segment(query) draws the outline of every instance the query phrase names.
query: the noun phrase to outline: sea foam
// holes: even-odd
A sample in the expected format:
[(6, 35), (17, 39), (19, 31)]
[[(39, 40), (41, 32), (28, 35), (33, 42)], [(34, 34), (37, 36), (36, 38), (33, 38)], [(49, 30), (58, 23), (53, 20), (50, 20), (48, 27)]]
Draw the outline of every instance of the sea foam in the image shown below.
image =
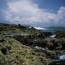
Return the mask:
[(46, 28), (36, 27), (34, 27), (35, 29), (40, 30), (46, 30)]

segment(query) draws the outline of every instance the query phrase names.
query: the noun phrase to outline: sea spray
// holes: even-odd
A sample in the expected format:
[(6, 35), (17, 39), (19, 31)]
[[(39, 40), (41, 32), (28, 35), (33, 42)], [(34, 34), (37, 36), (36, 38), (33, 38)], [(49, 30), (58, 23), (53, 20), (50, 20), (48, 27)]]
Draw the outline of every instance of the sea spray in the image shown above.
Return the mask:
[(54, 34), (48, 37), (52, 38), (55, 38), (57, 36)]
[(46, 30), (46, 28), (36, 27), (34, 27), (35, 29), (40, 30)]
[(65, 55), (61, 55), (60, 58), (61, 60), (65, 60)]
[(43, 50), (44, 51), (51, 52), (51, 51), (41, 47), (35, 46), (34, 48)]

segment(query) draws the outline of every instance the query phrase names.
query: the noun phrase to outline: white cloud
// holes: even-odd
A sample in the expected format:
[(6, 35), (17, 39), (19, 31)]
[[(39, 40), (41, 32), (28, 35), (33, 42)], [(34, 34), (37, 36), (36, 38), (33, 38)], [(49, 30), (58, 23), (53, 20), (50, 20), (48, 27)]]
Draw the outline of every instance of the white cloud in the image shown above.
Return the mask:
[(13, 3), (12, 1), (8, 2), (8, 5), (9, 7), (7, 11), (5, 11), (5, 16), (6, 14), (5, 18), (6, 20), (12, 22), (10, 23), (23, 24), (37, 25), (42, 25), (46, 26), (53, 25), (59, 25), (57, 24), (62, 25), (60, 24), (65, 25), (64, 22), (65, 24), (65, 7), (60, 7), (60, 8), (57, 14), (53, 13), (51, 13), (47, 11), (44, 9), (40, 9), (38, 6), (38, 4), (33, 3), (32, 0), (20, 0), (16, 1), (18, 0), (13, 0)]

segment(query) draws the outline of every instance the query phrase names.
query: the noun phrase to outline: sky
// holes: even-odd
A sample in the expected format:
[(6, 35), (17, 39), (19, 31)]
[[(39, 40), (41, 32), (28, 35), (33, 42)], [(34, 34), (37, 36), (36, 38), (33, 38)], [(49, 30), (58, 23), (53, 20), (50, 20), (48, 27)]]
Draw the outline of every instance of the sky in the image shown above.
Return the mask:
[(16, 24), (27, 25), (41, 27), (57, 26), (65, 27), (65, 0), (0, 0), (0, 23), (7, 23)]

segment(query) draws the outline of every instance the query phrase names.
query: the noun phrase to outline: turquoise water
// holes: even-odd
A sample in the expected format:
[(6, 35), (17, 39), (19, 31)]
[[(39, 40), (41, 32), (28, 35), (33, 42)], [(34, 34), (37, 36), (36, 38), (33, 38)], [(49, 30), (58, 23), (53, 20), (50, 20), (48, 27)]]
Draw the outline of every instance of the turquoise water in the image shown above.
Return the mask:
[(33, 27), (38, 30), (43, 30), (45, 32), (51, 32), (60, 31), (64, 31), (65, 33), (65, 27), (42, 27), (44, 28), (38, 27)]
[(65, 27), (46, 27), (46, 30), (42, 30), (46, 32), (51, 32), (60, 31), (64, 31), (65, 33)]

